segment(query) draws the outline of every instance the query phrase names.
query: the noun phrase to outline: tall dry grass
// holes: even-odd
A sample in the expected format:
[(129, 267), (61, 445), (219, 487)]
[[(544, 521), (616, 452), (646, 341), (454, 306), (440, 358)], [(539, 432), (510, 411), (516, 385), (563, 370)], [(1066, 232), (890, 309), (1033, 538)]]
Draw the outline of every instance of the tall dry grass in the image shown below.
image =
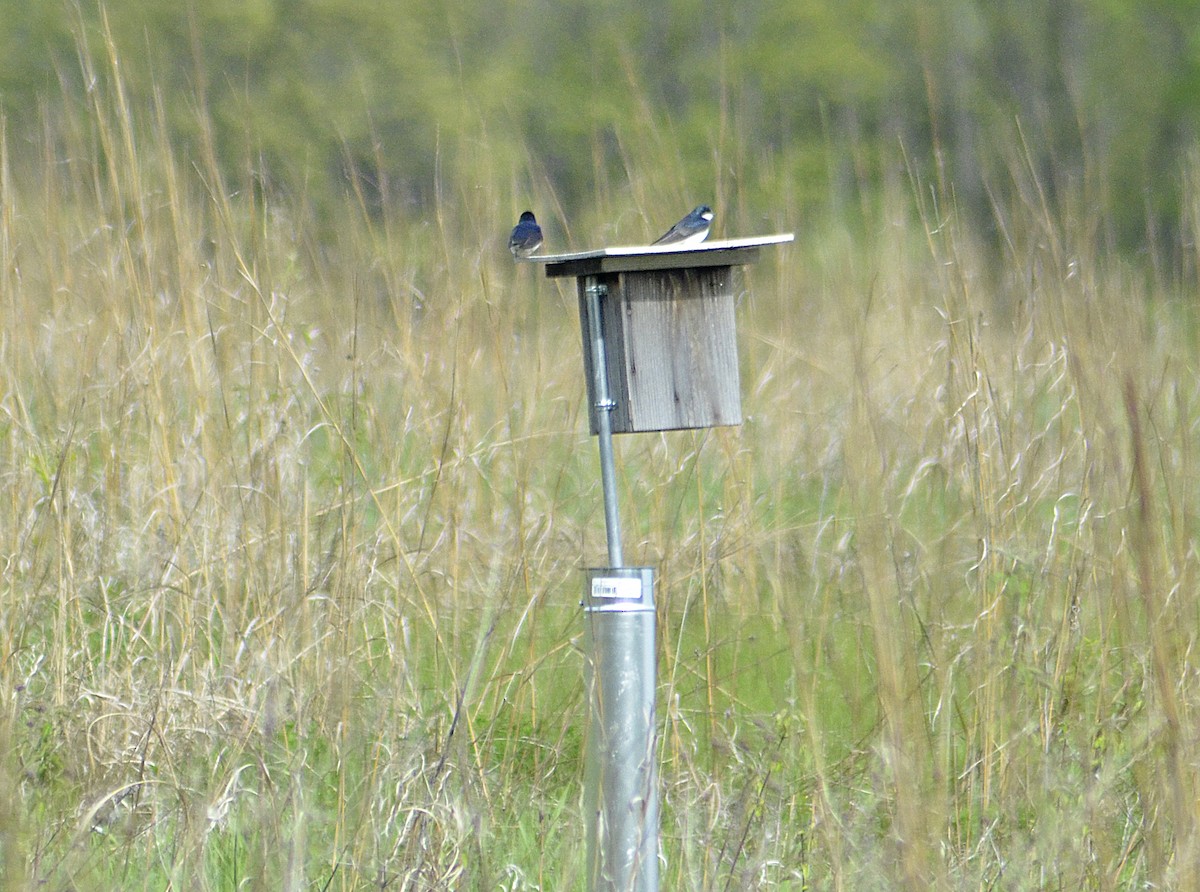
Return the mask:
[[(567, 889), (582, 883), (580, 568), (604, 558), (596, 459), (581, 415), (584, 391), (573, 294), (507, 257), (502, 238), (524, 201), (480, 145), (460, 150), (478, 180), (446, 184), (429, 215), (348, 200), (335, 214), (221, 169), (203, 139), (188, 151), (172, 147), (157, 109), (135, 107), (101, 65), (75, 113), (51, 119), (36, 147), (0, 139), (0, 436), (4, 505), (0, 527), (0, 874), (5, 888)], [(739, 313), (746, 423), (740, 428), (622, 439), (617, 446), (630, 558), (658, 567), (665, 889), (1192, 889), (1196, 880), (1196, 335), (1191, 296), (1095, 249), (1097, 220), (1050, 205), (1017, 165), (995, 203), (1002, 250), (983, 249), (960, 224), (949, 193), (911, 181), (871, 208), (865, 235), (830, 222), (750, 269)], [(632, 174), (664, 148), (627, 146), (632, 185), (600, 194), (595, 218), (552, 227), (578, 246), (651, 229), (664, 187)], [(1195, 233), (1200, 198), (1190, 185), (1184, 231)], [(752, 229), (735, 211), (724, 231)]]

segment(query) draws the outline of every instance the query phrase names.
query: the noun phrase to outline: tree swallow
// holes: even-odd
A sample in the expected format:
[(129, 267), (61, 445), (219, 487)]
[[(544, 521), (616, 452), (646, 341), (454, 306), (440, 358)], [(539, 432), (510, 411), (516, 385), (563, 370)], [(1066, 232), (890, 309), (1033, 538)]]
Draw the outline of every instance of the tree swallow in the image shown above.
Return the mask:
[(526, 210), (520, 216), (519, 221), (512, 231), (509, 241), (509, 249), (515, 258), (524, 259), (529, 257), (543, 245), (543, 234), (532, 211)]
[(707, 237), (714, 215), (712, 209), (706, 205), (700, 205), (676, 224), (666, 233), (652, 244), (656, 245), (675, 244), (684, 245), (699, 244)]

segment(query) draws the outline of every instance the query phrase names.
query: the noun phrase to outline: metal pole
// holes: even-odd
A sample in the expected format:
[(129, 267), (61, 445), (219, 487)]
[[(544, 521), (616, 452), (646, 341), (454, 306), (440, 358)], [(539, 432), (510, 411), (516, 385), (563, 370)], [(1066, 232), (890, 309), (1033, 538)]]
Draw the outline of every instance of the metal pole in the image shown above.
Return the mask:
[(592, 352), (594, 409), (597, 425), (609, 560), (611, 567), (620, 568), (623, 564), (612, 439), (611, 413), (615, 405), (609, 393), (603, 327), (600, 314), (600, 296), (607, 296), (607, 285), (597, 282), (596, 277), (590, 276), (585, 279), (585, 290), (588, 301), (589, 328)]
[(658, 892), (659, 812), (655, 708), (656, 678), (654, 582), (652, 568), (624, 568), (623, 562), (612, 439), (611, 411), (616, 407), (609, 392), (601, 301), (608, 293), (607, 285), (590, 276), (584, 280), (592, 358), (594, 408), (598, 437), (610, 568), (589, 570), (584, 599), (585, 621), (585, 682), (589, 704), (585, 794), (588, 854), (587, 883), (588, 892)]
[(656, 678), (654, 582), (652, 568), (590, 569), (585, 597), (585, 682), (590, 708), (587, 742), (585, 801), (588, 835), (588, 892), (658, 892), (659, 807), (655, 710)]

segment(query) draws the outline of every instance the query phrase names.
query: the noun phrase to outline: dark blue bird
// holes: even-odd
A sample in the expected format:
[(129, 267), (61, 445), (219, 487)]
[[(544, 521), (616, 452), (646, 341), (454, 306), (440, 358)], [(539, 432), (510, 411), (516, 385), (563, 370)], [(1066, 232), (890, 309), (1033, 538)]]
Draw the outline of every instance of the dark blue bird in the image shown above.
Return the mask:
[(543, 243), (543, 234), (532, 211), (526, 210), (520, 216), (519, 221), (512, 231), (509, 241), (509, 248), (514, 257), (521, 259), (527, 258), (539, 249)]
[(712, 209), (706, 205), (700, 205), (676, 224), (666, 233), (652, 244), (661, 245), (673, 244), (684, 245), (697, 244), (703, 241), (708, 235), (714, 215)]

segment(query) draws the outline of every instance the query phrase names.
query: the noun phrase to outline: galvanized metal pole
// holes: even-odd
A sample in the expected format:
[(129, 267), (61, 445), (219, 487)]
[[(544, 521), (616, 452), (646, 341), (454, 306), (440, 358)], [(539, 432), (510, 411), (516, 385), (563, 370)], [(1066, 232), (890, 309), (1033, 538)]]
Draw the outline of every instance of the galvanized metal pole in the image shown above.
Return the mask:
[(586, 277), (585, 287), (588, 303), (589, 328), (592, 354), (594, 408), (598, 435), (607, 539), (610, 566), (616, 568), (623, 567), (623, 562), (612, 439), (611, 413), (615, 406), (609, 391), (600, 299), (602, 295), (607, 295), (607, 286), (593, 277)]
[(615, 406), (609, 391), (600, 298), (607, 296), (607, 286), (588, 276), (585, 281), (592, 359), (594, 409), (598, 436), (610, 568), (589, 570), (584, 599), (585, 621), (585, 681), (589, 704), (585, 796), (588, 838), (588, 892), (658, 892), (659, 812), (655, 706), (656, 680), (654, 581), (652, 568), (624, 568), (622, 552), (610, 415)]
[(656, 678), (654, 581), (652, 568), (606, 568), (589, 570), (585, 599), (585, 683), (590, 709), (587, 743), (585, 796), (588, 836), (588, 892), (658, 892), (659, 807), (655, 708)]

